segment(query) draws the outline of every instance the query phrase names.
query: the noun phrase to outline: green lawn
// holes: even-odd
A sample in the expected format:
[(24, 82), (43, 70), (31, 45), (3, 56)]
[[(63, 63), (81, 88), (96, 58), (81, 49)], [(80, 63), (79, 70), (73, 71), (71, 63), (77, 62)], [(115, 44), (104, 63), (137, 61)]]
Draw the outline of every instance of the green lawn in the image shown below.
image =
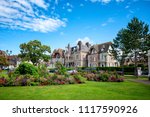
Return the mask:
[(150, 101), (150, 85), (146, 85), (144, 84), (127, 81), (119, 83), (107, 82), (96, 82), (88, 81), (84, 84), (62, 85), (42, 86), (36, 86), (16, 87), (0, 87), (0, 99), (3, 100), (9, 100), (7, 99), (16, 100), (30, 100), (28, 99), (35, 100), (60, 100), (142, 100), (149, 99)]

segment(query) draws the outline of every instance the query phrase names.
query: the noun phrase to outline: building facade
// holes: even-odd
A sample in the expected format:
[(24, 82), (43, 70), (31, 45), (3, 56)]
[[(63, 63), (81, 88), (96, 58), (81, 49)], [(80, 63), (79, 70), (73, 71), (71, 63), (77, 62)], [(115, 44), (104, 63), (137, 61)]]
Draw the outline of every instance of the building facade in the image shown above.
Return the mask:
[(65, 64), (64, 54), (65, 50), (58, 48), (60, 49), (55, 49), (52, 54), (51, 56), (50, 67), (54, 68), (55, 66), (56, 61), (57, 62), (61, 62), (64, 66)]
[(66, 46), (65, 59), (65, 66), (68, 67), (80, 67), (87, 66), (87, 56), (91, 45), (87, 42), (88, 43), (84, 44), (80, 41), (79, 41), (76, 46), (72, 47), (71, 48), (69, 43), (67, 47)]
[(119, 66), (118, 62), (115, 60), (111, 53), (111, 47), (112, 43), (110, 42), (108, 42), (100, 44), (92, 45), (88, 43), (88, 42), (84, 44), (83, 42), (79, 41), (76, 46), (71, 47), (69, 43), (67, 47), (66, 46), (66, 50), (60, 49), (54, 50), (53, 54), (52, 55), (51, 63), (51, 67), (55, 67), (54, 64), (58, 61), (65, 65), (67, 67), (114, 67)]
[(114, 67), (118, 66), (118, 63), (114, 58), (111, 53), (112, 48), (111, 47), (112, 43), (110, 42), (105, 42), (107, 43), (98, 44), (91, 46), (91, 47), (88, 54), (88, 67), (99, 67), (97, 66), (104, 67)]

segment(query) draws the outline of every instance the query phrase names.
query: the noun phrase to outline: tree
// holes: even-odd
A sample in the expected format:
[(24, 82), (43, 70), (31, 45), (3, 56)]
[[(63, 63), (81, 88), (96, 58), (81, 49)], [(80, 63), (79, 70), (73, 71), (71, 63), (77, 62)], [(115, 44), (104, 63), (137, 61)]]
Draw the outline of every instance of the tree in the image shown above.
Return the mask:
[[(132, 61), (133, 60), (135, 68), (135, 74), (137, 77), (137, 68), (138, 60), (139, 60), (144, 56), (146, 55), (148, 49), (150, 49), (150, 38), (149, 29), (148, 25), (143, 22), (138, 20), (138, 18), (134, 17), (128, 24), (126, 28), (118, 32), (117, 36), (113, 41), (113, 53), (118, 59), (117, 52), (119, 50), (123, 53), (125, 52), (125, 56), (126, 55), (124, 59), (127, 57), (130, 57)], [(123, 56), (124, 54), (122, 54), (122, 58)], [(116, 52), (116, 56), (115, 54)]]
[(49, 46), (43, 45), (42, 45), (40, 41), (36, 40), (34, 40), (27, 43), (24, 43), (20, 45), (20, 50), (21, 48), (20, 52), (22, 53), (19, 54), (19, 58), (20, 57), (25, 61), (30, 61), (35, 65), (37, 65), (40, 61), (41, 60), (48, 61), (50, 57), (50, 56), (47, 54), (51, 52), (51, 50)]
[(114, 39), (113, 40), (112, 49), (111, 53), (112, 53), (114, 58), (119, 62), (120, 62), (120, 64), (122, 67), (122, 71), (124, 74), (124, 63), (126, 58), (129, 53), (129, 45), (125, 43), (128, 43), (128, 34), (126, 29), (122, 29), (117, 33), (117, 37)]
[(148, 38), (149, 33), (149, 29), (148, 25), (143, 22), (144, 21), (139, 21), (138, 18), (134, 17), (131, 21), (131, 22), (128, 23), (127, 28), (129, 37), (128, 41), (129, 40), (127, 44), (130, 44), (130, 49), (131, 57), (132, 57), (135, 59), (133, 60), (134, 64), (135, 70), (135, 74), (138, 78), (137, 70), (137, 66), (138, 62), (142, 56), (140, 55), (146, 55), (147, 51), (149, 48), (149, 46), (148, 45), (150, 40)]
[(6, 53), (4, 51), (0, 51), (0, 68), (1, 70), (3, 66), (8, 66), (8, 62)]

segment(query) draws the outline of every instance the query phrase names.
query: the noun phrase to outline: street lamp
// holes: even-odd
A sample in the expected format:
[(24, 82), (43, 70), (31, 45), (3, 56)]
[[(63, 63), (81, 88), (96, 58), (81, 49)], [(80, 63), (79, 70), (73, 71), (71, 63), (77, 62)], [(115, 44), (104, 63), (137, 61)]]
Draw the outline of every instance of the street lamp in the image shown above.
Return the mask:
[(148, 55), (147, 53), (148, 59), (148, 69), (149, 73), (148, 71), (148, 77), (150, 81), (150, 50), (148, 50)]

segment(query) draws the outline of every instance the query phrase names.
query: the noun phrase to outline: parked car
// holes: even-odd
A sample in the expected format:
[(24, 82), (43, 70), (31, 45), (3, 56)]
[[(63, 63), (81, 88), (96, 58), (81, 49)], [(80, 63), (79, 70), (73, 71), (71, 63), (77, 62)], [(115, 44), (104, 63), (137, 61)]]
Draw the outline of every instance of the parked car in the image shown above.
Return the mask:
[(148, 70), (144, 70), (146, 71), (142, 71), (142, 75), (148, 75)]
[(49, 72), (51, 73), (55, 73), (59, 70), (54, 69), (50, 69)]
[(66, 72), (70, 73), (68, 74), (77, 73), (77, 71), (75, 70), (70, 70)]

